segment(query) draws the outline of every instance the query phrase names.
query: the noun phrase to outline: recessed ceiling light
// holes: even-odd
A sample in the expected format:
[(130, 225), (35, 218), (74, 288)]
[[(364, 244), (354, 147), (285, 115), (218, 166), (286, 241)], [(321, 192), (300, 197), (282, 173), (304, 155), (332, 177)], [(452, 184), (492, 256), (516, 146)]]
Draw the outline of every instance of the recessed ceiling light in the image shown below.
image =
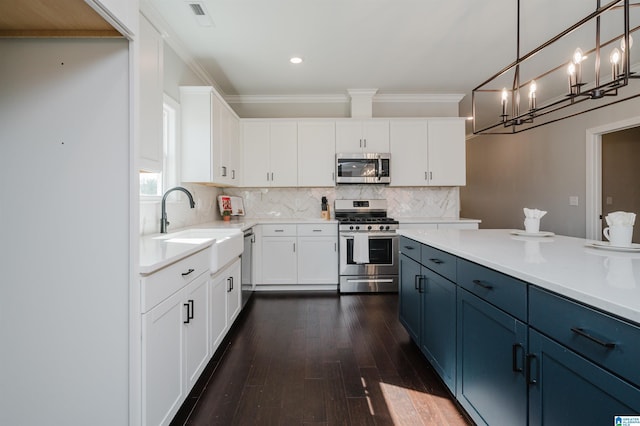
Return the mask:
[(299, 64), (303, 62), (302, 58), (298, 57), (291, 57), (289, 61), (293, 64)]

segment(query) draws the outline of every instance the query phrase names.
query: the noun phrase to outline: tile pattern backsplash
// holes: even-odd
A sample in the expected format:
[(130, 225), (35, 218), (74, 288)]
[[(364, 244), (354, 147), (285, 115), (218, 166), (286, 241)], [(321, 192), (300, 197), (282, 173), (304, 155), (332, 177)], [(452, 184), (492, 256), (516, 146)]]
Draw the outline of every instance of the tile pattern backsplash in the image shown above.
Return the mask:
[[(190, 209), (186, 195), (178, 191), (169, 195), (167, 202), (167, 212), (169, 223), (168, 231), (221, 219), (217, 203), (217, 195), (224, 194), (239, 196), (243, 198), (247, 218), (319, 218), (321, 214), (321, 197), (326, 196), (331, 207), (331, 216), (334, 217), (333, 204), (335, 199), (388, 199), (388, 215), (397, 219), (405, 217), (442, 217), (455, 218), (459, 217), (459, 187), (421, 187), (417, 188), (368, 185), (350, 185), (331, 188), (218, 188), (195, 184), (183, 184), (194, 196), (196, 204), (195, 209)], [(161, 210), (161, 201), (143, 201), (140, 205), (140, 231), (142, 235), (158, 233)]]
[(394, 218), (411, 217), (459, 217), (459, 187), (423, 187), (417, 188), (370, 185), (349, 185), (332, 188), (225, 188), (223, 193), (243, 197), (247, 218), (311, 218), (320, 217), (321, 196), (326, 196), (332, 209), (331, 213), (333, 218), (333, 203), (335, 199), (388, 199), (388, 214)]

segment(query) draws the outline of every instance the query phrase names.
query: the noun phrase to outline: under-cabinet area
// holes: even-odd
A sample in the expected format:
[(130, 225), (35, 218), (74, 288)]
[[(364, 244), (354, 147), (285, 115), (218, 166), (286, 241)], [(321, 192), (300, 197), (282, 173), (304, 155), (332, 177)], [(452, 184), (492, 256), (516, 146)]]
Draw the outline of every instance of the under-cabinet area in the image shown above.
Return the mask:
[[(507, 230), (467, 230), (427, 231), (401, 230), (399, 315), (400, 321), (450, 391), (476, 423), (490, 425), (611, 424), (615, 416), (636, 415), (640, 412), (640, 379), (636, 361), (640, 359), (638, 309), (625, 309), (630, 304), (625, 300), (636, 288), (603, 288), (597, 283), (604, 268), (594, 266), (602, 259), (584, 248), (584, 239), (555, 236), (545, 242), (513, 239)], [(538, 255), (550, 260), (546, 263), (526, 262), (525, 248), (530, 252), (537, 245)], [(556, 249), (565, 254), (551, 260)]]

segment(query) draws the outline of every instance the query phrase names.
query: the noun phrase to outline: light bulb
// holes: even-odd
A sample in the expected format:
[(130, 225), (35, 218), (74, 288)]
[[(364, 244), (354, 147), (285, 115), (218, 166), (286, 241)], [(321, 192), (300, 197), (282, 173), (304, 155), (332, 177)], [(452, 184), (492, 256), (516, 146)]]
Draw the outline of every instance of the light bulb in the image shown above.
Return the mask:
[(575, 73), (575, 65), (572, 63), (570, 63), (567, 69), (567, 73), (569, 76), (573, 76)]
[(535, 81), (536, 80), (532, 80), (530, 84), (530, 91), (529, 89), (530, 96), (535, 96), (536, 91), (537, 89), (537, 85)]
[(617, 64), (620, 62), (621, 56), (620, 51), (616, 48), (614, 48), (610, 55), (610, 60), (611, 64)]
[[(623, 53), (624, 51), (625, 53), (625, 40), (626, 39), (622, 38), (620, 46)], [(630, 34), (629, 39), (629, 48), (631, 49), (633, 45), (633, 38)]]
[(577, 48), (574, 53), (573, 58), (573, 63), (577, 65), (581, 63), (582, 62), (584, 58), (582, 50), (579, 48)]
[(501, 98), (503, 103), (506, 103), (508, 98), (508, 93), (506, 88), (503, 88), (502, 95), (502, 97)]

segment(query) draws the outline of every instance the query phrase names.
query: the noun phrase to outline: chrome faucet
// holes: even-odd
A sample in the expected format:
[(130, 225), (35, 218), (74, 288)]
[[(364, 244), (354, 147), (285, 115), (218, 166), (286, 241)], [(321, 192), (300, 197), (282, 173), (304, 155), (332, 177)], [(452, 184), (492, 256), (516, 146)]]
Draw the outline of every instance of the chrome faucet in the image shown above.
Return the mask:
[(190, 208), (194, 209), (195, 203), (193, 199), (192, 195), (187, 189), (183, 187), (178, 186), (167, 190), (163, 196), (161, 204), (161, 210), (160, 233), (167, 233), (167, 226), (171, 223), (167, 220), (166, 207), (166, 199), (169, 193), (176, 190), (184, 192), (189, 198)]

